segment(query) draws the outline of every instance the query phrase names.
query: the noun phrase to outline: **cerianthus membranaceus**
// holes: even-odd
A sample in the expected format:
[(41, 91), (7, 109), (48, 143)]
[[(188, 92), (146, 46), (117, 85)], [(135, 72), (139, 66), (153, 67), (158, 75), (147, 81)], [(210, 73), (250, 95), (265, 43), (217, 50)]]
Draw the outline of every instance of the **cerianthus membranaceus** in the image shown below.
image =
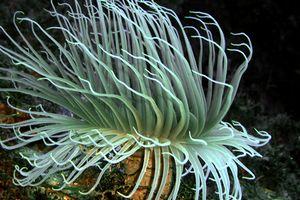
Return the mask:
[[(55, 190), (61, 190), (78, 179), (83, 172), (91, 167), (98, 167), (99, 175), (93, 187), (80, 193), (87, 194), (93, 191), (99, 183), (103, 175), (113, 164), (121, 162), (139, 151), (143, 152), (143, 162), (135, 185), (129, 193), (119, 195), (130, 198), (138, 188), (145, 173), (151, 153), (154, 159), (154, 176), (151, 182), (148, 199), (159, 199), (165, 186), (172, 161), (174, 176), (172, 188), (169, 194), (169, 199), (176, 199), (183, 176), (191, 172), (194, 176), (195, 200), (207, 198), (207, 182), (214, 182), (217, 189), (216, 194), (219, 199), (242, 199), (242, 194), (238, 172), (240, 167), (251, 175), (243, 178), (253, 179), (254, 175), (239, 159), (245, 156), (261, 156), (253, 148), (265, 145), (270, 139), (270, 135), (263, 131), (256, 131), (259, 137), (251, 136), (239, 122), (228, 123), (223, 120), (233, 101), (241, 78), (247, 67), (252, 54), (252, 47), (249, 38), (243, 33), (231, 34), (246, 42), (226, 45), (223, 32), (213, 17), (203, 12), (191, 12), (187, 20), (193, 21), (193, 26), (183, 25), (176, 14), (171, 10), (160, 6), (151, 0), (85, 0), (84, 5), (75, 0), (71, 5), (64, 3), (60, 5), (67, 11), (62, 14), (52, 2), (53, 10), (48, 12), (57, 20), (57, 26), (45, 27), (18, 12), (14, 16), (14, 25), (22, 40), (19, 44), (1, 27), (8, 40), (14, 46), (14, 50), (2, 45), (0, 52), (11, 59), (15, 67), (0, 68), (2, 75), (0, 80), (12, 82), (13, 88), (0, 88), (0, 92), (16, 92), (47, 100), (58, 106), (68, 110), (70, 114), (52, 113), (44, 109), (42, 105), (26, 110), (16, 108), (7, 100), (10, 106), (31, 116), (28, 120), (11, 124), (1, 124), (1, 128), (13, 129), (12, 137), (1, 139), (1, 146), (5, 149), (16, 149), (38, 141), (51, 148), (46, 152), (32, 155), (20, 154), (33, 168), (15, 167), (14, 183), (21, 186), (32, 186), (39, 185), (55, 174), (61, 174), (61, 183)], [(33, 46), (19, 28), (20, 23), (29, 25), (32, 35), (39, 45)], [(242, 62), (231, 67), (228, 63), (228, 52), (238, 55), (242, 58)], [(30, 71), (38, 73), (40, 77), (33, 76)], [(27, 70), (17, 70), (21, 65)], [(59, 39), (58, 32), (63, 36), (63, 40)], [(83, 152), (82, 147), (89, 150)]]

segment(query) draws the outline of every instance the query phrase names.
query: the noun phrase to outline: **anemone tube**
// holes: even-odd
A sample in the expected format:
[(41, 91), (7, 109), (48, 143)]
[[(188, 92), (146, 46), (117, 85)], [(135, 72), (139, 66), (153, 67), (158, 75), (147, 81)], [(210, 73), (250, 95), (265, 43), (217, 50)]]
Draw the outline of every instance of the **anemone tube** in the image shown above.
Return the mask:
[[(0, 52), (11, 59), (15, 67), (0, 68), (1, 73), (0, 80), (14, 83), (12, 88), (0, 88), (0, 92), (14, 92), (44, 99), (68, 110), (72, 115), (52, 113), (44, 109), (42, 104), (27, 110), (12, 106), (8, 97), (7, 102), (12, 108), (30, 114), (31, 119), (13, 124), (1, 124), (2, 128), (13, 130), (13, 136), (1, 140), (1, 147), (8, 150), (17, 149), (34, 142), (39, 141), (50, 147), (48, 152), (30, 155), (20, 154), (33, 167), (29, 169), (15, 165), (14, 184), (22, 186), (35, 186), (41, 184), (51, 176), (61, 173), (62, 181), (54, 190), (62, 190), (77, 179), (83, 172), (91, 167), (98, 167), (99, 174), (94, 186), (87, 191), (79, 191), (83, 194), (90, 194), (99, 183), (103, 175), (112, 165), (123, 161), (138, 151), (143, 151), (144, 160), (136, 184), (128, 194), (118, 194), (129, 199), (138, 188), (143, 177), (150, 158), (150, 153), (153, 152), (155, 168), (148, 199), (159, 199), (166, 183), (170, 162), (174, 163), (174, 182), (168, 199), (176, 199), (183, 176), (191, 172), (194, 176), (195, 200), (207, 198), (208, 181), (215, 183), (217, 189), (216, 194), (219, 199), (242, 199), (242, 193), (238, 175), (238, 167), (251, 174), (247, 179), (254, 179), (254, 175), (239, 159), (245, 156), (261, 156), (254, 148), (264, 145), (270, 140), (270, 135), (263, 131), (256, 131), (259, 137), (251, 136), (239, 122), (230, 123), (222, 121), (233, 101), (241, 78), (248, 66), (252, 53), (252, 45), (245, 33), (236, 33), (232, 35), (246, 41), (241, 43), (233, 43), (227, 48), (222, 30), (213, 17), (203, 12), (191, 12), (187, 20), (193, 21), (194, 26), (184, 26), (174, 12), (151, 1), (135, 0), (85, 0), (84, 5), (75, 0), (72, 5), (65, 3), (57, 5), (67, 10), (63, 15), (51, 0), (53, 10), (48, 12), (57, 20), (57, 26), (45, 27), (19, 12), (15, 13), (13, 23), (22, 41), (21, 45), (1, 27), (1, 31), (6, 35), (14, 50), (2, 45)], [(236, 53), (244, 60), (234, 69), (230, 68), (231, 74), (227, 75), (229, 69), (228, 52)], [(39, 45), (33, 46), (20, 29), (20, 24), (28, 24), (33, 37)], [(37, 72), (41, 77), (32, 76), (29, 71)], [(58, 32), (63, 37), (63, 41), (56, 37)], [(17, 70), (22, 65), (26, 70)], [(89, 149), (83, 153), (82, 148)]]

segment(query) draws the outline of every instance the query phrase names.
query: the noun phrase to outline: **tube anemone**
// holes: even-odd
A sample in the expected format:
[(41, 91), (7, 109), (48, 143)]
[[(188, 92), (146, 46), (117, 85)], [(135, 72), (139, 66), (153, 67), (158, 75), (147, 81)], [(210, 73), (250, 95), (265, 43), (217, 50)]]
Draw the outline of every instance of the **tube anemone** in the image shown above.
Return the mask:
[[(67, 11), (63, 15), (52, 2), (53, 10), (48, 12), (57, 20), (57, 25), (45, 28), (34, 20), (23, 16), (19, 11), (14, 16), (14, 25), (22, 40), (21, 44), (16, 41), (1, 27), (3, 32), (14, 46), (14, 50), (0, 45), (0, 52), (11, 59), (16, 68), (0, 68), (2, 75), (0, 80), (12, 82), (14, 87), (10, 88), (0, 88), (0, 92), (16, 92), (47, 100), (69, 111), (70, 115), (48, 112), (40, 105), (34, 108), (26, 110), (14, 107), (8, 99), (7, 103), (15, 109), (29, 114), (31, 119), (13, 124), (1, 124), (2, 128), (13, 129), (13, 136), (0, 140), (3, 149), (16, 149), (37, 141), (44, 143), (50, 150), (37, 155), (20, 154), (32, 167), (31, 169), (15, 167), (14, 183), (21, 186), (32, 186), (39, 185), (55, 174), (62, 174), (62, 182), (54, 190), (61, 190), (75, 181), (83, 172), (91, 167), (98, 167), (99, 175), (93, 187), (80, 193), (87, 194), (93, 191), (99, 183), (104, 173), (114, 164), (124, 161), (138, 151), (142, 151), (144, 159), (135, 185), (130, 193), (118, 195), (129, 198), (135, 193), (143, 178), (152, 153), (154, 160), (154, 177), (151, 182), (151, 188), (147, 199), (159, 199), (165, 186), (171, 162), (175, 164), (173, 185), (168, 199), (176, 199), (179, 189), (182, 176), (192, 172), (195, 179), (195, 200), (207, 198), (207, 181), (214, 182), (217, 189), (216, 193), (219, 199), (242, 199), (242, 194), (238, 174), (238, 168), (242, 168), (250, 174), (250, 179), (254, 178), (254, 174), (238, 159), (245, 156), (262, 156), (253, 148), (265, 145), (270, 139), (270, 135), (263, 131), (256, 131), (259, 137), (251, 136), (239, 122), (226, 123), (223, 119), (230, 107), (236, 94), (240, 80), (247, 67), (252, 55), (252, 47), (249, 38), (243, 33), (231, 34), (246, 41), (227, 48), (222, 30), (212, 16), (202, 12), (191, 12), (187, 20), (193, 21), (194, 26), (183, 26), (178, 17), (174, 12), (151, 1), (137, 0), (85, 0), (84, 6), (75, 0), (73, 5), (61, 4)], [(32, 35), (39, 45), (33, 46), (19, 28), (19, 24), (29, 24)], [(243, 60), (239, 65), (229, 66), (227, 52), (237, 53)], [(18, 66), (25, 66), (25, 71), (17, 70)], [(41, 77), (32, 76), (31, 71), (38, 73)]]

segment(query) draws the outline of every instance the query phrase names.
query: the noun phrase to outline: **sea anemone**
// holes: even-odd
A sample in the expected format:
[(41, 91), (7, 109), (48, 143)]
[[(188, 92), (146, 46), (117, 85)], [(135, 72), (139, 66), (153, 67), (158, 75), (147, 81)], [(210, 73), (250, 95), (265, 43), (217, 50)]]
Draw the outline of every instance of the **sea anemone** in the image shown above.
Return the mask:
[[(15, 107), (8, 98), (7, 103), (16, 110), (29, 114), (30, 118), (24, 121), (11, 124), (1, 124), (2, 128), (14, 130), (11, 137), (1, 139), (1, 147), (10, 151), (38, 141), (48, 147), (43, 153), (28, 155), (19, 153), (33, 167), (29, 169), (16, 165), (13, 183), (22, 186), (37, 186), (55, 174), (61, 174), (61, 183), (53, 190), (61, 190), (78, 179), (83, 172), (91, 167), (97, 167), (99, 174), (93, 187), (79, 193), (88, 194), (95, 190), (105, 172), (114, 164), (122, 162), (139, 151), (143, 151), (143, 162), (134, 186), (128, 193), (119, 195), (129, 198), (135, 193), (141, 182), (152, 154), (154, 159), (154, 174), (147, 199), (159, 199), (166, 184), (169, 171), (174, 170), (173, 184), (168, 199), (176, 199), (183, 176), (189, 173), (193, 174), (195, 182), (194, 186), (195, 200), (207, 198), (208, 181), (215, 182), (218, 199), (241, 199), (242, 195), (238, 172), (240, 168), (249, 173), (248, 179), (253, 179), (254, 175), (239, 159), (245, 156), (262, 156), (253, 148), (265, 145), (270, 139), (270, 135), (263, 131), (256, 131), (259, 137), (254, 137), (238, 122), (227, 123), (223, 120), (233, 101), (241, 78), (247, 67), (252, 54), (252, 47), (249, 38), (243, 33), (231, 34), (246, 42), (233, 43), (227, 49), (223, 32), (213, 17), (203, 12), (191, 12), (186, 21), (192, 21), (193, 26), (183, 26), (177, 15), (171, 10), (160, 6), (150, 0), (85, 0), (84, 4), (74, 0), (72, 4), (62, 3), (57, 7), (51, 2), (53, 10), (48, 12), (56, 19), (57, 24), (46, 28), (30, 18), (21, 16), (21, 11), (14, 14), (14, 25), (22, 41), (18, 42), (1, 27), (8, 40), (15, 47), (0, 46), (0, 52), (11, 59), (15, 67), (0, 68), (0, 80), (11, 82), (13, 86), (9, 88), (0, 88), (1, 92), (19, 93), (46, 100), (68, 111), (63, 113), (49, 112), (39, 105), (28, 110)], [(19, 26), (24, 23), (28, 24), (33, 37), (39, 45), (33, 45), (22, 32)], [(239, 65), (228, 61), (228, 53), (240, 56), (242, 61)], [(174, 164), (172, 170), (170, 161)], [(62, 6), (64, 11), (59, 11)]]

